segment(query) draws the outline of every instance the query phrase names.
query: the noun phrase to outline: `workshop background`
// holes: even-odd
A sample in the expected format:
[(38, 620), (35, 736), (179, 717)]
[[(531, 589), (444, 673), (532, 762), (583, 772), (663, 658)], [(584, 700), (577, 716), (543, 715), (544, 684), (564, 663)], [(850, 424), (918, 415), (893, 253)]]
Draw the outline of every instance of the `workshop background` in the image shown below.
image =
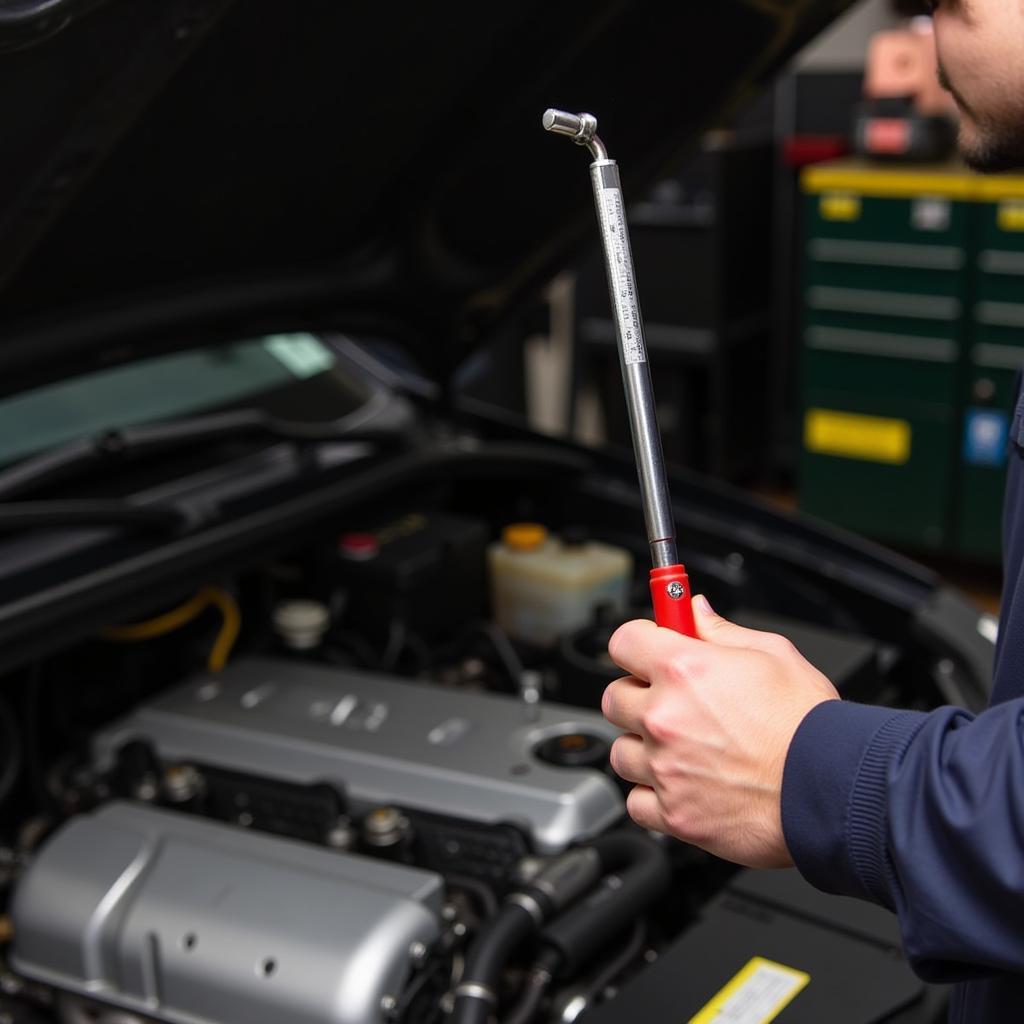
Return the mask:
[[(754, 492), (772, 504), (834, 523), (935, 567), (991, 611), (998, 612), (1000, 529), (1009, 409), (1024, 336), (1024, 303), (1017, 298), (1024, 267), (1024, 176), (984, 176), (967, 171), (955, 154), (955, 108), (936, 83), (930, 21), (913, 0), (864, 0), (797, 57), (764, 94), (753, 97), (732, 119), (706, 134), (686, 165), (642, 195), (629, 197), (630, 228), (666, 460)], [(462, 385), (468, 394), (520, 413), (537, 429), (597, 446), (630, 446), (603, 263), (595, 227), (593, 248), (549, 284), (546, 307), (528, 312), (504, 348), (465, 368)], [(509, 392), (512, 379), (524, 381), (521, 391)]]

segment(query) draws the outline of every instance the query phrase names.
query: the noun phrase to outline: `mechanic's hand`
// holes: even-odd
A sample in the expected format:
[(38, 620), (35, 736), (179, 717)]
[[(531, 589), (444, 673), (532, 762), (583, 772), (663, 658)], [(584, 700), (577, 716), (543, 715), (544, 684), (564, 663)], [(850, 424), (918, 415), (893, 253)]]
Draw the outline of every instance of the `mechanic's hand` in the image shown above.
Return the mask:
[(615, 740), (611, 752), (611, 766), (625, 780), (637, 783), (627, 798), (628, 814), (642, 827), (668, 833), (725, 859), (753, 867), (781, 867), (793, 864), (781, 830), (781, 787), (784, 764), (792, 737), (809, 709), (826, 700), (839, 699), (836, 689), (783, 637), (740, 627), (716, 615), (700, 595), (692, 601), (700, 641), (638, 619), (620, 626), (608, 644), (613, 662), (631, 674), (608, 685), (601, 706), (607, 719), (628, 732)]

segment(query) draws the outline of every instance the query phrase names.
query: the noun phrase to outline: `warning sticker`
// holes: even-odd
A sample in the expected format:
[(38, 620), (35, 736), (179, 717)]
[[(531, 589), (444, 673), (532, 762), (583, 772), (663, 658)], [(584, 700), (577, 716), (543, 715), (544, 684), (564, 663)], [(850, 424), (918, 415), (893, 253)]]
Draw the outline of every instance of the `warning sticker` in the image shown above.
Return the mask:
[(750, 960), (742, 970), (719, 991), (707, 1005), (690, 1020), (688, 1024), (770, 1024), (810, 981), (810, 976), (806, 973), (760, 957), (755, 957)]
[(637, 294), (632, 267), (621, 189), (615, 188), (601, 189), (599, 208), (603, 238), (610, 269), (610, 284), (617, 326), (622, 344), (624, 361), (627, 365), (646, 362)]

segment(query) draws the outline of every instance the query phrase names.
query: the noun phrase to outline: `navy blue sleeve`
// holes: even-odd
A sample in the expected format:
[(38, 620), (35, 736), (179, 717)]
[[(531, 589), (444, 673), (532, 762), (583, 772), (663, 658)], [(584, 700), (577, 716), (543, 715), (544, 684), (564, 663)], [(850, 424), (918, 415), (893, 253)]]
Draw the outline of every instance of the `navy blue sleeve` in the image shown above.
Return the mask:
[(1024, 963), (1024, 697), (995, 706), (974, 717), (959, 708), (941, 708), (928, 714), (831, 701), (818, 705), (804, 719), (791, 744), (784, 771), (782, 805), (784, 836), (799, 871), (821, 890), (872, 900), (897, 912), (907, 958), (925, 980), (951, 982), (1004, 970), (1021, 972)]

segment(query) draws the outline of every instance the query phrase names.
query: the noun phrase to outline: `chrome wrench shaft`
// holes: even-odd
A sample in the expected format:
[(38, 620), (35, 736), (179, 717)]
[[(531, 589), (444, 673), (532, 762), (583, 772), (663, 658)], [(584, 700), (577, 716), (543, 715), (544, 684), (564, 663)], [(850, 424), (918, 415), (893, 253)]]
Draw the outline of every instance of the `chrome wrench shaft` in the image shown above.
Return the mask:
[[(657, 418), (618, 167), (596, 133), (597, 119), (588, 113), (573, 114), (550, 108), (542, 117), (545, 130), (570, 137), (576, 144), (586, 146), (592, 155), (591, 180), (599, 222), (629, 422), (652, 561), (652, 592), (657, 620), (662, 623), (661, 607), (666, 599), (685, 608), (671, 608), (674, 619), (683, 616), (682, 624), (672, 621), (673, 628), (693, 635), (688, 582), (678, 560), (673, 518)], [(654, 573), (659, 573), (656, 588)]]

